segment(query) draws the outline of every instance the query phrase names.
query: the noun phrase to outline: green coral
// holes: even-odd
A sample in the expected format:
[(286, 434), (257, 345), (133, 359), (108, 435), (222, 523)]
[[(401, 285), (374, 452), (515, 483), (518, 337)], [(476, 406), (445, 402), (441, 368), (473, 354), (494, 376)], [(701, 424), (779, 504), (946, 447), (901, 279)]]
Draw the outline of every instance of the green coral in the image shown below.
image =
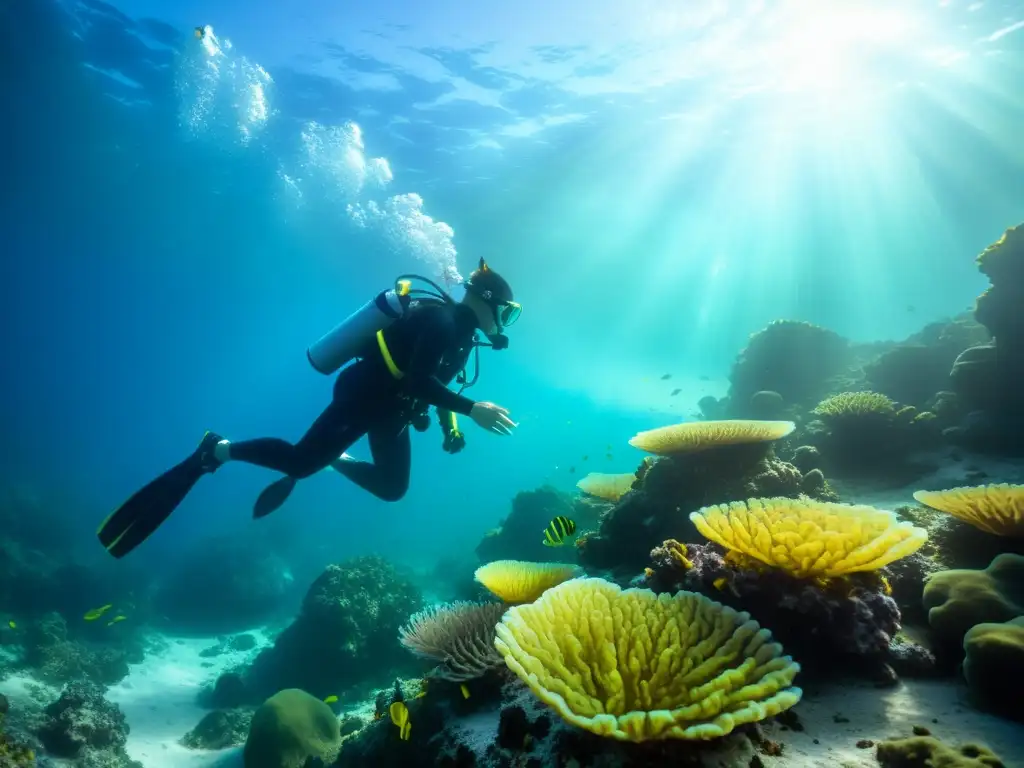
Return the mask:
[(1020, 706), (1020, 681), (1024, 679), (1024, 615), (1004, 623), (983, 623), (975, 626), (964, 636), (964, 648), (966, 655), (963, 670), (973, 695), (981, 703), (1002, 714), (1019, 719), (1024, 719), (1024, 713)]
[(934, 737), (926, 736), (908, 738), (879, 742), (877, 749), (877, 759), (883, 768), (1008, 768), (999, 757), (986, 747), (973, 744), (963, 744), (955, 748), (946, 745)]
[(949, 646), (959, 646), (971, 628), (979, 624), (1008, 621), (1024, 614), (1024, 555), (1000, 554), (983, 570), (962, 569), (937, 572), (928, 577), (924, 586), (923, 601), (931, 628), (940, 641)]
[(842, 419), (866, 417), (866, 416), (889, 419), (897, 416), (896, 403), (881, 393), (869, 392), (843, 392), (823, 400), (814, 408), (813, 413), (827, 419)]
[(322, 701), (299, 689), (286, 689), (269, 698), (254, 714), (243, 752), (244, 768), (303, 768), (309, 758), (321, 759), (326, 766), (334, 762), (340, 747), (340, 725), (330, 707)]

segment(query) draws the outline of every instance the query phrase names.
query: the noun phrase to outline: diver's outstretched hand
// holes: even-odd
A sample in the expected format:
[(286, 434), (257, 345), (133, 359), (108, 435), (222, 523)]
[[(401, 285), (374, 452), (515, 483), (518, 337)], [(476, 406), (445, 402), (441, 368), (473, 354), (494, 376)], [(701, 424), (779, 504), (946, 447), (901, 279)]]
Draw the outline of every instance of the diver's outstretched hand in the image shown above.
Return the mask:
[(514, 428), (519, 426), (508, 417), (508, 410), (491, 402), (478, 402), (473, 405), (470, 416), (477, 425), (493, 433), (503, 435), (511, 435)]

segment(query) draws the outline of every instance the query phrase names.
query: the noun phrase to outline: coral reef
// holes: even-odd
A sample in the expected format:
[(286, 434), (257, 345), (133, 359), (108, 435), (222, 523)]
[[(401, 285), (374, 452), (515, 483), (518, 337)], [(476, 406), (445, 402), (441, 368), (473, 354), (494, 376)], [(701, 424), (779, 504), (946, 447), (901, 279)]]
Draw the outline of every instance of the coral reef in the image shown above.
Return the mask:
[(439, 663), (431, 675), (443, 679), (459, 682), (476, 678), (502, 665), (502, 660), (494, 648), (494, 628), (508, 607), (505, 603), (480, 603), (461, 602), (429, 608), (414, 615), (400, 631), (401, 644), (419, 657)]
[(124, 716), (118, 707), (103, 698), (103, 689), (94, 683), (83, 681), (68, 685), (57, 700), (45, 708), (45, 719), (37, 733), (49, 753), (57, 757), (72, 759), (83, 768), (95, 765), (142, 768), (141, 764), (129, 759), (124, 751), (129, 728)]
[(198, 724), (181, 739), (182, 745), (191, 749), (204, 750), (218, 750), (243, 745), (246, 741), (255, 709), (243, 707), (234, 709), (215, 710), (206, 714)]
[(243, 754), (244, 768), (304, 768), (310, 758), (322, 760), (324, 765), (329, 765), (335, 760), (341, 745), (340, 725), (331, 709), (322, 701), (299, 689), (285, 689), (266, 700), (253, 715)]
[(771, 391), (778, 394), (786, 404), (802, 407), (810, 407), (830, 391), (830, 379), (843, 371), (850, 364), (847, 341), (833, 332), (808, 323), (780, 320), (772, 323), (762, 330), (752, 335), (746, 347), (735, 360), (730, 376), (730, 388), (725, 409), (729, 416), (737, 418), (757, 418), (757, 407), (752, 400), (759, 391)]
[(533, 604), (510, 607), (497, 627), (495, 645), (509, 667), (540, 698), (568, 722), (602, 736), (636, 742), (669, 738), (699, 740), (722, 737), (739, 725), (765, 719), (797, 704), (802, 691), (790, 686), (800, 668), (747, 613), (738, 612), (694, 592), (658, 596), (649, 590), (626, 589), (599, 579), (573, 579), (549, 590)]
[(777, 458), (767, 444), (744, 446), (732, 446), (691, 454), (655, 459), (648, 458), (638, 472), (639, 480), (636, 488), (604, 516), (597, 532), (583, 537), (578, 541), (582, 563), (590, 568), (615, 569), (634, 573), (646, 565), (650, 550), (668, 538), (697, 541), (700, 535), (689, 518), (690, 513), (708, 505), (738, 501), (760, 496), (781, 496), (797, 498), (805, 494), (824, 500), (836, 498), (819, 472), (812, 476), (814, 483), (805, 483), (805, 476), (794, 466)]
[(686, 545), (670, 540), (651, 551), (651, 565), (645, 573), (644, 581), (654, 592), (671, 594), (681, 589), (713, 595), (716, 600), (747, 612), (763, 626), (770, 627), (775, 637), (805, 667), (817, 673), (828, 673), (836, 669), (838, 659), (848, 658), (866, 673), (874, 674), (889, 661), (890, 643), (900, 627), (900, 612), (894, 600), (885, 593), (885, 586), (877, 574), (857, 573), (843, 579), (811, 580), (797, 577), (782, 570), (745, 568), (728, 561), (714, 544)]
[(977, 624), (1006, 622), (1024, 614), (1024, 557), (1011, 554), (998, 555), (985, 570), (951, 570), (934, 573), (927, 578), (923, 593), (923, 603), (928, 613), (928, 622), (937, 641), (946, 651), (955, 652), (962, 648), (963, 640), (968, 631)]
[(811, 413), (820, 420), (808, 424), (805, 439), (821, 452), (823, 469), (838, 476), (857, 477), (869, 476), (874, 479), (906, 481), (922, 474), (933, 467), (912, 463), (914, 453), (941, 445), (939, 428), (934, 415), (929, 412), (919, 412), (911, 406), (903, 407), (884, 395), (876, 392), (841, 392), (820, 402)]
[(294, 582), (286, 564), (263, 544), (231, 536), (202, 541), (183, 554), (158, 582), (152, 598), (156, 614), (180, 631), (211, 633), (227, 632), (250, 628), (266, 620), (290, 605), (287, 599), (294, 592)]
[(928, 543), (921, 550), (927, 554), (935, 569), (983, 568), (988, 565), (995, 556), (1005, 553), (1024, 554), (1024, 538), (999, 536), (985, 531), (961, 520), (948, 513), (921, 506), (901, 506), (896, 509), (898, 516), (928, 530)]
[(595, 508), (590, 505), (580, 503), (572, 497), (550, 487), (545, 486), (533, 491), (520, 492), (513, 498), (511, 511), (498, 528), (490, 531), (478, 545), (475, 551), (481, 562), (503, 559), (517, 559), (541, 562), (571, 562), (575, 560), (575, 553), (572, 547), (547, 547), (543, 545), (543, 532), (552, 519), (560, 515), (575, 520), (579, 529), (596, 524), (597, 516)]
[(592, 472), (577, 482), (577, 488), (584, 493), (603, 500), (614, 503), (618, 502), (625, 494), (631, 490), (637, 478), (635, 473), (626, 473), (612, 474)]
[(847, 505), (803, 499), (765, 498), (707, 507), (690, 514), (690, 519), (704, 536), (730, 550), (769, 566), (787, 571), (797, 577), (833, 577), (861, 571), (875, 571), (919, 549), (927, 539), (926, 531), (906, 522), (900, 522), (894, 513), (863, 505)]
[(63, 617), (56, 613), (50, 613), (36, 620), (26, 622), (24, 643), (26, 664), (32, 668), (39, 679), (56, 684), (82, 679), (87, 679), (103, 685), (113, 685), (128, 675), (130, 662), (142, 661), (143, 655), (141, 646), (132, 642), (122, 646), (114, 642), (94, 643), (69, 639), (67, 625)]
[(999, 757), (986, 747), (973, 744), (963, 744), (955, 748), (944, 744), (936, 738), (929, 736), (915, 736), (915, 737), (882, 741), (877, 746), (876, 756), (882, 768), (1010, 768)]
[(1024, 720), (1024, 710), (1021, 706), (1021, 683), (1024, 679), (1024, 615), (1004, 623), (984, 623), (975, 625), (965, 634), (963, 646), (966, 656), (963, 667), (964, 675), (976, 700), (985, 706), (1009, 717)]
[(249, 668), (227, 673), (218, 681), (213, 698), (217, 706), (230, 707), (245, 703), (255, 704), (274, 692), (287, 688), (300, 688), (320, 697), (335, 694), (366, 682), (370, 674), (391, 667), (410, 666), (411, 659), (398, 642), (399, 627), (423, 605), (419, 590), (389, 563), (378, 556), (363, 556), (330, 566), (310, 586), (298, 616), (277, 638), (274, 645), (261, 651)]
[(489, 563), (477, 569), (475, 578), (493, 594), (508, 604), (533, 602), (547, 590), (567, 580), (580, 575), (580, 568), (573, 566), (506, 560)]

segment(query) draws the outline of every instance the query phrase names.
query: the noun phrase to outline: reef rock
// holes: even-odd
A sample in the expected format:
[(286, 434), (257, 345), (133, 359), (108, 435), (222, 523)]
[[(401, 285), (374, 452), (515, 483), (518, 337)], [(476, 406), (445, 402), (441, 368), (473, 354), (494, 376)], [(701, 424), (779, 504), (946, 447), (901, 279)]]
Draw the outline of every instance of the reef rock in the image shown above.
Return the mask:
[(141, 764), (130, 760), (124, 751), (129, 728), (124, 716), (118, 707), (104, 699), (102, 687), (90, 682), (79, 682), (68, 685), (58, 699), (45, 708), (46, 719), (36, 733), (49, 753), (57, 757), (75, 759), (81, 766), (102, 765), (142, 768)]

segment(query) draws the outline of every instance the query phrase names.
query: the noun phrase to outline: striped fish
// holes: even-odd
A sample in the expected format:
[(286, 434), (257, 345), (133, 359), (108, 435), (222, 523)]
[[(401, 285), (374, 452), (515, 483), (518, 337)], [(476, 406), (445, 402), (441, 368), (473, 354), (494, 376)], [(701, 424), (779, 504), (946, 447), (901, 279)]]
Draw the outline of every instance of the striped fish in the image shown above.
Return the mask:
[(576, 525), (574, 521), (564, 516), (558, 516), (551, 521), (545, 530), (543, 544), (552, 547), (564, 545), (565, 538), (572, 535), (576, 529)]

